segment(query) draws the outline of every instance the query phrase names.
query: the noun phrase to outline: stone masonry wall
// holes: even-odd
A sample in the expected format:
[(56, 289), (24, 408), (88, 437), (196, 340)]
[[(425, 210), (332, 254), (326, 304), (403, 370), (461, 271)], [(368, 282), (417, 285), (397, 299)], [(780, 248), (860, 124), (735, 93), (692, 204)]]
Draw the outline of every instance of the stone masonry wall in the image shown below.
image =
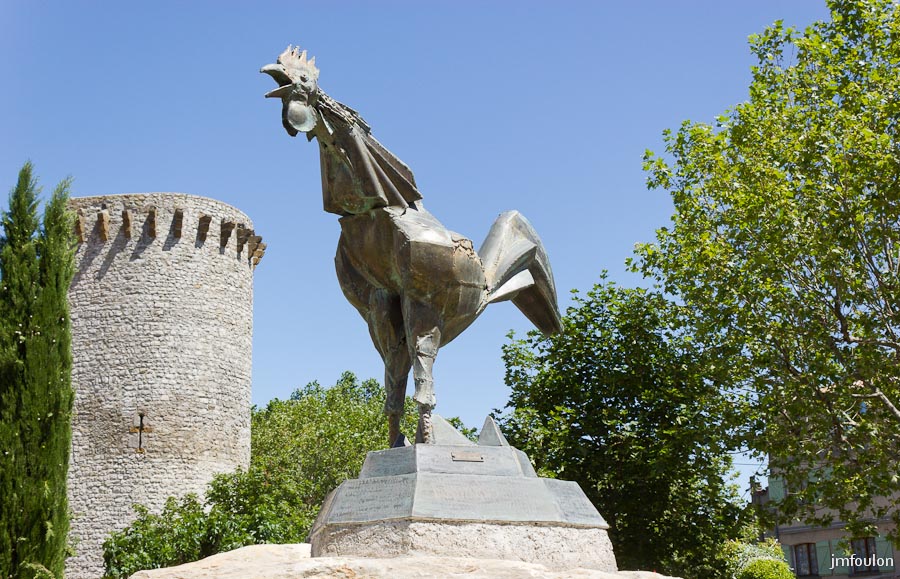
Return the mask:
[(158, 511), (167, 496), (202, 492), (213, 475), (249, 464), (253, 270), (265, 248), (246, 215), (228, 205), (211, 199), (175, 193), (158, 193), (71, 198), (70, 207), (78, 213), (76, 271), (69, 295), (72, 323), (74, 408), (72, 450), (69, 475), (69, 493), (77, 555), (67, 561), (67, 579), (93, 579), (103, 575), (102, 543), (110, 531), (124, 528), (134, 517), (132, 504), (140, 503)]

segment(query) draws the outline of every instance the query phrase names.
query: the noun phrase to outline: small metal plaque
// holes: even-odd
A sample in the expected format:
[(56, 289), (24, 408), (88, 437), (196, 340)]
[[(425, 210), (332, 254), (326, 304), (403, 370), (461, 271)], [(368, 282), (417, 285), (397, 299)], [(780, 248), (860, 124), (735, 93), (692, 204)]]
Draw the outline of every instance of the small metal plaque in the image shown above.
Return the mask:
[(484, 462), (484, 457), (479, 451), (457, 450), (459, 451), (451, 451), (451, 457), (452, 461), (463, 462)]

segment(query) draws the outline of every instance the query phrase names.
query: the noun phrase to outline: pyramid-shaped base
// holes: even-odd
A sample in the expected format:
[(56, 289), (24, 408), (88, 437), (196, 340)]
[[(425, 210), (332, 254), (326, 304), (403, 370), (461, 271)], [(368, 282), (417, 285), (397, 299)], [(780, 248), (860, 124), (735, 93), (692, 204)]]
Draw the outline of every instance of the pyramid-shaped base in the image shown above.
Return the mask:
[(313, 557), (328, 556), (382, 557), (408, 555), (428, 555), (518, 560), (560, 568), (583, 567), (616, 572), (616, 562), (607, 533), (608, 526), (576, 482), (539, 478), (524, 453), (508, 445), (493, 423), (485, 425), (493, 428), (494, 436), (482, 434), (479, 445), (472, 444), (435, 415), (441, 422), (436, 444), (405, 446), (369, 453), (358, 479), (344, 481), (325, 501), (310, 535)]

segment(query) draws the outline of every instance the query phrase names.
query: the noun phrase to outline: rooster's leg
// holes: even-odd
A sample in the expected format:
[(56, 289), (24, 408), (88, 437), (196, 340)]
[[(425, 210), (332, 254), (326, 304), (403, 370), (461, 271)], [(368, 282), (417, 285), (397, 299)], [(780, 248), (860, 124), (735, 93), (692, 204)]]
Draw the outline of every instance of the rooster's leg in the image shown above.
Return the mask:
[(373, 342), (381, 355), (385, 366), (385, 383), (386, 397), (384, 411), (388, 418), (389, 434), (389, 445), (393, 445), (400, 435), (400, 423), (404, 409), (408, 377), (411, 366), (410, 353), (407, 346), (402, 314), (401, 302), (398, 296), (389, 294), (386, 290), (376, 289), (370, 294), (368, 311), (366, 316)]
[(403, 300), (403, 315), (406, 326), (406, 333), (412, 364), (415, 392), (413, 397), (419, 408), (419, 423), (415, 442), (429, 444), (434, 443), (431, 416), (436, 403), (433, 376), (433, 364), (441, 344), (441, 333), (442, 321), (433, 308), (427, 305), (409, 300)]

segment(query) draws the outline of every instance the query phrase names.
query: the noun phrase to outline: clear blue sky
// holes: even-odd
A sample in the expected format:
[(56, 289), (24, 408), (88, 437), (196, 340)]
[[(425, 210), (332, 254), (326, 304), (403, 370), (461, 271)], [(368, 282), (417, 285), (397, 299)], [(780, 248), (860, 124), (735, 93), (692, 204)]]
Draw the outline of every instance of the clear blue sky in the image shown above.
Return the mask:
[[(0, 175), (11, 188), (22, 162), (31, 158), (46, 190), (68, 174), (74, 176), (74, 196), (171, 190), (213, 197), (235, 205), (250, 215), (269, 249), (255, 276), (253, 401), (260, 405), (312, 380), (331, 385), (343, 370), (381, 379), (383, 369), (362, 321), (341, 295), (332, 265), (339, 230), (336, 216), (322, 212), (317, 146), (289, 136), (281, 127), (279, 102), (262, 98), (275, 83), (257, 70), (274, 59), (290, 43), (307, 47), (321, 69), (320, 85), (333, 97), (362, 112), (377, 138), (413, 169), (427, 208), (450, 228), (473, 238), (477, 248), (498, 212), (517, 208), (530, 219), (548, 246), (563, 309), (571, 303), (569, 289), (589, 290), (604, 268), (621, 285), (643, 284), (623, 267), (636, 242), (651, 241), (655, 229), (666, 224), (673, 208), (665, 192), (647, 192), (640, 162), (644, 149), (662, 150), (661, 130), (676, 127), (684, 120), (707, 121), (746, 98), (752, 61), (746, 38), (778, 19), (799, 27), (828, 16), (824, 2), (814, 0), (537, 2), (528, 1), (234, 2), (82, 2), (3, 0), (0, 4), (0, 80)], [(507, 403), (500, 349), (510, 328), (523, 335), (530, 325), (511, 304), (492, 305), (464, 335), (441, 351), (436, 367), (438, 412), (479, 427), (487, 413)]]

